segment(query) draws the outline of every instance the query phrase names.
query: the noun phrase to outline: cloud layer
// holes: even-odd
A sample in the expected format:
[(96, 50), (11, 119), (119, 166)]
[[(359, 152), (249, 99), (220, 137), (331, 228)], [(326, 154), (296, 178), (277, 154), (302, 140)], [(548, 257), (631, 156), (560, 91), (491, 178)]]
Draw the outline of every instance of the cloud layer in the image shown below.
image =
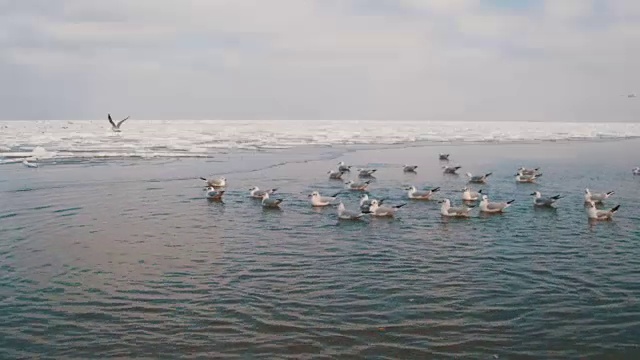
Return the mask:
[(62, 119), (101, 118), (107, 112), (147, 119), (380, 119), (600, 121), (637, 121), (640, 117), (640, 102), (623, 95), (638, 91), (640, 55), (640, 2), (634, 0), (191, 0), (0, 0), (0, 119)]

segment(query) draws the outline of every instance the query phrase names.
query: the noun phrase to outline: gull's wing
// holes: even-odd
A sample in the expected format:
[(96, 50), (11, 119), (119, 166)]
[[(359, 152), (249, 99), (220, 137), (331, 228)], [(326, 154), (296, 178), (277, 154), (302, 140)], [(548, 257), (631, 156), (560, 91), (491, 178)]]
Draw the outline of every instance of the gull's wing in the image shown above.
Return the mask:
[(113, 121), (110, 114), (108, 114), (108, 120), (113, 127), (117, 127), (115, 123)]
[(127, 120), (128, 120), (130, 116), (127, 116), (127, 117), (117, 123), (116, 127), (119, 128), (121, 125), (122, 124)]

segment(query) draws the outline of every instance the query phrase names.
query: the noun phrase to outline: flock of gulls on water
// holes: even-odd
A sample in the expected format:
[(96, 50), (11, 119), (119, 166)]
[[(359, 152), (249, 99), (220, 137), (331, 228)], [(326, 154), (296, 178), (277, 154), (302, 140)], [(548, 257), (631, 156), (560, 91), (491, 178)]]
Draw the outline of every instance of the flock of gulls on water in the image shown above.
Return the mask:
[[(329, 196), (323, 196), (317, 190), (308, 195), (311, 207), (337, 206), (338, 219), (347, 220), (359, 220), (368, 215), (375, 217), (394, 217), (397, 211), (407, 203), (391, 206), (383, 205), (384, 199), (371, 199), (367, 193), (361, 194), (358, 211), (348, 210), (338, 197), (343, 191), (366, 192), (377, 169), (357, 168), (357, 181), (351, 180), (344, 182), (345, 189)], [(511, 200), (503, 202), (492, 202), (481, 190), (475, 191), (467, 185), (462, 191), (461, 199), (464, 204), (453, 207), (450, 199), (445, 198), (438, 201), (441, 205), (440, 214), (445, 217), (469, 218), (471, 210), (478, 205), (480, 213), (493, 214), (503, 213), (516, 200)], [(592, 220), (611, 220), (621, 205), (606, 209), (597, 209), (596, 205), (600, 205), (615, 193), (611, 191), (604, 193), (592, 193), (589, 189), (585, 189), (584, 198), (588, 218)], [(260, 199), (263, 207), (270, 209), (279, 209), (283, 199), (270, 197), (279, 190), (275, 188), (262, 190), (254, 186), (249, 191), (249, 196), (256, 199)], [(227, 183), (227, 178), (221, 177), (213, 179), (199, 178), (206, 182), (205, 195), (207, 199), (214, 201), (222, 201)], [(404, 188), (408, 199), (429, 201), (434, 199), (434, 195), (441, 189), (437, 187), (429, 189), (419, 190), (412, 186)], [(533, 183), (542, 176), (538, 168), (529, 168), (520, 167), (514, 176), (517, 183)], [(531, 192), (534, 207), (552, 208), (563, 195), (544, 196), (538, 191)], [(328, 171), (329, 180), (342, 180), (345, 174), (351, 173), (352, 167), (341, 161), (336, 169)], [(466, 173), (469, 184), (486, 184), (492, 173), (476, 174)], [(442, 165), (443, 173), (456, 175), (461, 166)], [(414, 173), (418, 166), (412, 165), (403, 165), (403, 172)], [(444, 162), (449, 162), (449, 154), (439, 154), (439, 159)], [(633, 170), (634, 175), (640, 175), (640, 167)]]
[[(398, 210), (407, 204), (391, 206), (383, 205), (384, 199), (370, 199), (367, 193), (361, 195), (358, 211), (348, 210), (342, 202), (337, 199), (342, 191), (330, 196), (322, 196), (317, 190), (309, 195), (310, 204), (314, 207), (337, 206), (339, 220), (360, 220), (366, 215), (377, 217), (393, 217)], [(515, 200), (503, 202), (491, 202), (488, 197), (482, 190), (475, 191), (466, 186), (462, 191), (462, 206), (453, 207), (449, 198), (441, 199), (441, 215), (447, 217), (469, 217), (471, 211), (477, 204), (481, 213), (503, 213)], [(596, 205), (600, 204), (615, 193), (612, 191), (604, 193), (592, 193), (589, 189), (585, 189), (584, 199), (589, 220), (611, 220), (613, 216), (619, 209), (620, 205), (607, 209), (597, 209)], [(365, 179), (372, 178), (377, 169), (359, 168), (358, 173), (358, 181), (350, 180), (345, 183), (345, 189), (350, 191), (366, 192), (371, 181)], [(260, 199), (263, 207), (277, 210), (284, 199), (270, 197), (277, 189), (262, 190), (254, 186), (249, 191), (250, 197)], [(228, 182), (224, 177), (215, 179), (200, 178), (207, 183), (206, 192), (206, 198), (215, 201), (221, 201)], [(529, 169), (522, 167), (517, 170), (514, 180), (519, 183), (533, 183), (542, 176), (538, 168)], [(418, 190), (413, 186), (405, 188), (409, 200), (433, 200), (434, 194), (439, 191), (439, 187), (422, 190)], [(544, 197), (540, 192), (536, 191), (530, 194), (533, 198), (533, 205), (537, 207), (551, 207), (563, 196), (559, 195)], [(340, 161), (337, 169), (328, 171), (329, 180), (341, 180), (346, 173), (350, 173), (352, 167)], [(493, 173), (473, 174), (467, 172), (468, 182), (474, 184), (485, 184)], [(113, 131), (119, 133), (124, 122), (128, 120), (129, 116), (115, 123), (109, 113), (107, 117)], [(456, 175), (461, 166), (442, 165), (444, 174)], [(403, 165), (403, 171), (409, 173), (416, 172), (417, 165)], [(25, 159), (23, 163), (26, 167), (37, 168), (38, 164)], [(449, 154), (439, 154), (439, 160), (449, 162)], [(633, 175), (640, 175), (640, 166), (632, 170)]]

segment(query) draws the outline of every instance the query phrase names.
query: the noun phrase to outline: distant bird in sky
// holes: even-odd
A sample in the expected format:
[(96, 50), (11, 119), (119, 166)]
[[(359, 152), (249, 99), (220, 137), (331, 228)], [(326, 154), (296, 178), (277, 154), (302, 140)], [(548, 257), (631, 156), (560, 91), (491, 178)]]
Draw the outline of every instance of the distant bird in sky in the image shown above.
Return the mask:
[(120, 121), (116, 124), (112, 119), (111, 115), (109, 113), (108, 115), (108, 119), (110, 123), (112, 126), (112, 131), (117, 132), (121, 132), (120, 127), (128, 118), (129, 120), (129, 116)]

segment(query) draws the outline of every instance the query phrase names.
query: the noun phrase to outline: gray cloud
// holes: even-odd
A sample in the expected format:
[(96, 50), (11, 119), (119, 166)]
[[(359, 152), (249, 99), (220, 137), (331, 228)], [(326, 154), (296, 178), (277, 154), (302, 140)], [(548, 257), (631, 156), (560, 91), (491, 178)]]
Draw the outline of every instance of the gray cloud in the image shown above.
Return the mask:
[(637, 121), (640, 110), (640, 102), (621, 95), (638, 90), (640, 51), (640, 8), (635, 0), (584, 0), (550, 1), (523, 0), (518, 8), (505, 8), (502, 2), (487, 0), (141, 0), (52, 0), (16, 1), (0, 0), (0, 118), (13, 119), (101, 118), (106, 112), (129, 114), (136, 118), (159, 119), (201, 118), (216, 119), (363, 119)]

